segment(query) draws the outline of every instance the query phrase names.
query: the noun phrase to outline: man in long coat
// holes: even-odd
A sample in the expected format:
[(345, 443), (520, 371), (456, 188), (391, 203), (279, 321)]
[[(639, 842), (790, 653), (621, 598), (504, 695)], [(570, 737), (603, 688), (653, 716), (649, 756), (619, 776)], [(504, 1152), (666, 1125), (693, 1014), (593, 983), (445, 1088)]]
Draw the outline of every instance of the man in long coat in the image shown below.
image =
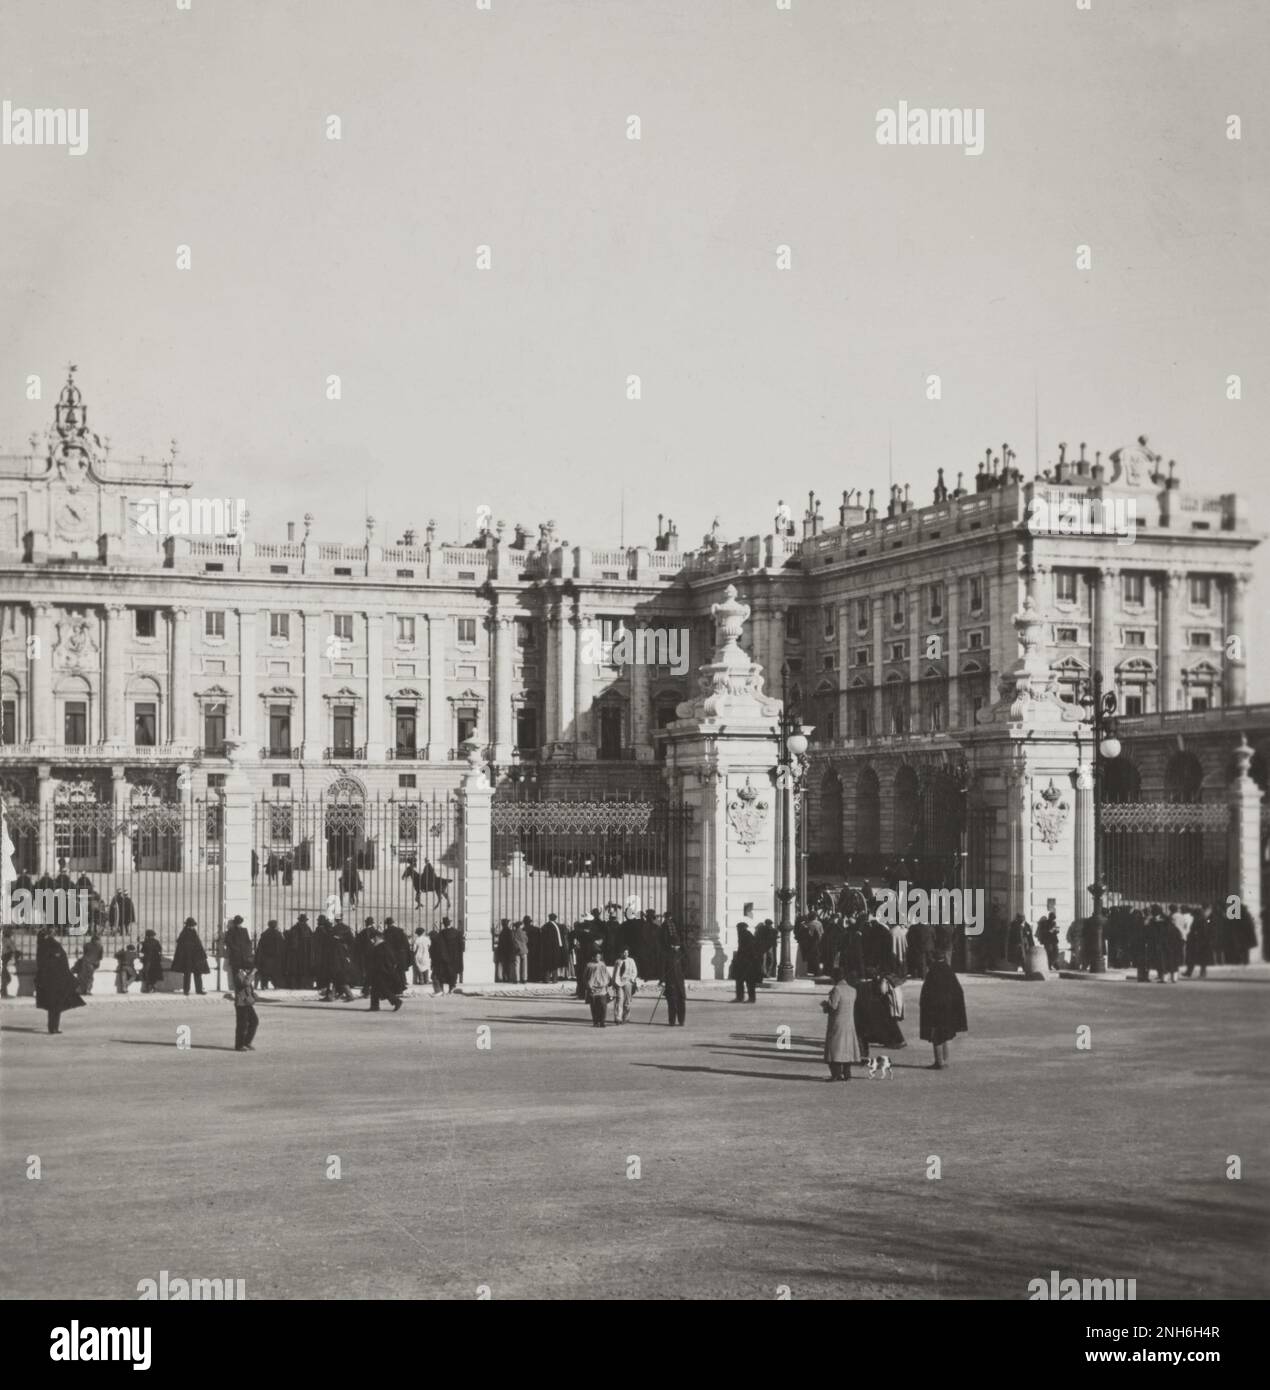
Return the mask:
[(286, 934), (286, 976), (291, 988), (307, 988), (313, 985), (313, 962), (312, 933), (306, 914), (300, 914), (296, 921)]
[(270, 919), (257, 944), (255, 961), (257, 974), (257, 982), (260, 987), (271, 987), (276, 988), (282, 983), (285, 951), (285, 942), (276, 920)]
[(195, 985), (197, 994), (204, 995), (203, 978), (209, 971), (207, 956), (198, 933), (196, 920), (192, 917), (187, 917), (178, 936), (173, 956), (172, 970), (183, 975), (183, 991), (186, 996), (190, 994), (191, 979)]
[(957, 1033), (969, 1031), (962, 988), (945, 955), (940, 954), (933, 961), (924, 980), (919, 1000), (919, 1034), (922, 1040), (931, 1042), (934, 1052), (933, 1069), (945, 1069), (948, 1065), (948, 1044)]
[(863, 1056), (855, 1026), (856, 990), (848, 983), (840, 967), (833, 971), (834, 984), (827, 998), (820, 1004), (827, 1016), (824, 1058), (829, 1067), (831, 1081), (850, 1081), (850, 1065), (861, 1063)]
[(733, 959), (733, 971), (736, 987), (735, 1002), (744, 1002), (748, 993), (748, 1002), (756, 1002), (756, 989), (762, 978), (762, 960), (761, 953), (747, 923), (741, 921), (737, 928), (737, 944)]
[(529, 916), (520, 922), (520, 928), (526, 938), (527, 962), (527, 979), (531, 982), (543, 982), (541, 931)]
[(452, 977), (451, 982), (452, 987), (462, 982), (464, 963), (464, 952), (465, 944), (463, 934), (452, 925), (449, 917), (443, 917), (441, 934), (446, 943), (446, 948)]
[(686, 1014), (686, 991), (682, 950), (679, 941), (670, 937), (666, 943), (660, 968), (660, 982), (666, 999), (669, 1015), (668, 1022), (670, 1026), (684, 1026)]
[(224, 935), (224, 953), (230, 981), (236, 981), (238, 972), (243, 970), (250, 971), (254, 968), (254, 951), (251, 939), (241, 916), (235, 916), (231, 921)]
[[(540, 945), (543, 977), (546, 982), (553, 983), (558, 982), (561, 970), (567, 960), (567, 946), (562, 928), (555, 913), (551, 913), (540, 929)], [(525, 925), (531, 920), (525, 917)]]
[(528, 979), (529, 940), (525, 928), (520, 922), (510, 928), (511, 943), (510, 966), (510, 981), (524, 984)]
[(391, 916), (385, 916), (383, 936), (391, 957), (397, 965), (399, 976), (399, 994), (407, 988), (408, 972), (413, 956), (409, 939), (404, 931)]
[(368, 959), (368, 979), (370, 990), (370, 1011), (380, 1011), (380, 1002), (386, 999), (397, 1012), (402, 1006), (400, 970), (391, 944), (386, 937), (377, 934), (372, 944)]
[(351, 858), (346, 856), (339, 878), (341, 905), (356, 906), (362, 887), (362, 880)]
[(369, 956), (376, 937), (374, 917), (366, 917), (362, 928), (356, 934), (351, 960), (350, 982), (359, 987), (363, 998), (369, 994)]
[(44, 927), (37, 934), (35, 992), (36, 1008), (47, 1010), (47, 1026), (49, 1034), (60, 1034), (60, 1015), (66, 1010), (83, 1006), (84, 1002), (76, 989), (65, 951), (53, 935), (50, 928)]
[(330, 999), (330, 989), (334, 967), (333, 952), (334, 944), (331, 923), (324, 914), (319, 914), (313, 936), (313, 969), (316, 985), (324, 999)]
[(142, 973), (142, 992), (156, 992), (163, 983), (164, 976), (162, 948), (153, 929), (147, 929), (141, 945)]
[(329, 997), (332, 993), (346, 1002), (354, 999), (348, 984), (352, 955), (355, 942), (351, 928), (338, 915), (331, 929), (330, 940), (331, 974)]

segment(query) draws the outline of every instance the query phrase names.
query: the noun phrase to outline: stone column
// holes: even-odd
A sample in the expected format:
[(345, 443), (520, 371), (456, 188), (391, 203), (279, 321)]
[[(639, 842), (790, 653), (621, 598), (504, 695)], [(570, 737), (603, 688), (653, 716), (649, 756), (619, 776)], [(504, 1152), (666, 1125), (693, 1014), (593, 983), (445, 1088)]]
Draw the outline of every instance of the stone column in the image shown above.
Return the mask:
[(574, 742), (575, 757), (580, 760), (594, 760), (596, 756), (596, 740), (592, 727), (592, 706), (595, 668), (588, 659), (586, 635), (590, 620), (584, 613), (579, 602), (572, 620), (574, 655)]
[(301, 736), (304, 760), (308, 762), (320, 762), (327, 744), (326, 731), (324, 727), (321, 692), (325, 658), (322, 647), (321, 628), (321, 612), (307, 611), (302, 613), (303, 633), (303, 729)]
[(368, 762), (382, 762), (386, 759), (385, 725), (383, 614), (367, 612), (366, 617), (367, 682), (367, 732), (366, 757)]
[(884, 688), (884, 668), (883, 663), (884, 649), (884, 596), (880, 594), (872, 595), (873, 677), (874, 685), (872, 731), (874, 736), (885, 733)]
[(1261, 919), (1262, 899), (1260, 844), (1260, 822), (1262, 791), (1248, 773), (1254, 753), (1245, 737), (1241, 737), (1240, 745), (1235, 751), (1237, 771), (1228, 792), (1230, 809), (1229, 840), (1230, 863), (1228, 892), (1237, 895), (1241, 905), (1247, 907), (1255, 924), (1257, 943), (1251, 957), (1254, 961), (1264, 959), (1265, 944)]
[(489, 623), (493, 630), (492, 748), (492, 758), (495, 764), (505, 766), (511, 762), (513, 742), (512, 679), (513, 655), (512, 651), (514, 630), (513, 619), (499, 611), (490, 615)]
[(838, 605), (837, 622), (838, 650), (837, 654), (838, 676), (837, 722), (836, 741), (847, 739), (849, 721), (848, 698), (849, 675), (851, 664), (851, 606), (848, 601)]
[(768, 663), (764, 668), (766, 689), (770, 696), (779, 692), (781, 685), (781, 675), (785, 660), (785, 611), (783, 607), (773, 607), (768, 611)]
[(558, 740), (562, 745), (574, 742), (576, 710), (575, 698), (576, 690), (575, 666), (577, 642), (577, 631), (573, 620), (563, 613), (557, 629), (558, 649), (556, 668), (557, 672), (557, 693), (559, 728)]
[(909, 708), (909, 727), (912, 732), (922, 731), (921, 687), (921, 665), (923, 656), (922, 585), (916, 585), (909, 595), (908, 650)]
[(177, 784), (182, 812), (182, 868), (187, 873), (197, 870), (199, 866), (199, 844), (201, 827), (197, 825), (195, 818), (192, 769), (189, 763), (181, 763), (177, 769)]
[[(112, 784), (112, 813), (116, 827), (124, 825), (129, 809), (129, 797), (125, 764), (115, 764), (111, 766)], [(126, 874), (130, 867), (130, 842), (128, 837), (116, 830), (113, 839), (113, 872), (117, 875)]]
[(127, 741), (125, 730), (125, 647), (129, 609), (124, 604), (110, 603), (106, 605), (106, 633), (104, 712), (105, 716), (105, 740), (108, 745), (121, 746)]
[[(649, 673), (647, 665), (638, 659), (628, 667), (631, 721), (631, 739), (634, 746), (636, 759), (643, 762), (654, 761), (655, 754), (652, 738), (652, 726), (649, 691)], [(637, 638), (640, 628), (639, 619), (632, 618), (632, 635)], [(642, 650), (637, 640), (635, 647), (636, 656), (640, 655)]]
[[(1093, 900), (1088, 890), (1094, 879), (1095, 849), (1094, 770), (1091, 760), (1094, 756), (1094, 749), (1082, 745), (1075, 781), (1075, 816), (1072, 894), (1075, 919), (1082, 921), (1093, 912)], [(1066, 956), (1068, 952), (1066, 927), (1071, 924), (1060, 921), (1060, 951)]]
[(545, 643), (544, 648), (544, 697), (543, 728), (540, 735), (543, 748), (549, 752), (560, 736), (558, 689), (559, 679), (559, 626), (562, 618), (551, 595), (546, 600), (544, 628)]
[(1229, 577), (1226, 588), (1227, 602), (1223, 638), (1227, 643), (1232, 637), (1238, 640), (1238, 661), (1227, 654), (1224, 661), (1224, 682), (1223, 701), (1226, 706), (1239, 706), (1247, 703), (1247, 656), (1249, 636), (1246, 626), (1246, 596), (1251, 576), (1240, 574)]
[(492, 877), (492, 787), (479, 748), (473, 748), (468, 757), (468, 764), (458, 793), (462, 827), (457, 893), (458, 926), (465, 936), (463, 984), (493, 983), (494, 978), (494, 935)]
[(433, 614), (428, 616), (429, 642), (428, 704), (428, 759), (432, 762), (443, 762), (449, 759), (446, 696), (446, 627), (449, 616)]
[(173, 744), (190, 742), (191, 666), (189, 608), (179, 606), (171, 609), (172, 670), (170, 734)]
[(256, 652), (256, 631), (257, 613), (255, 609), (238, 608), (239, 642), (238, 739), (241, 758), (255, 758), (258, 754)]
[(947, 724), (950, 730), (958, 729), (962, 716), (962, 703), (960, 697), (960, 622), (961, 590), (960, 577), (952, 575), (946, 585), (947, 645), (945, 654), (946, 662), (948, 699)]
[(30, 683), (32, 740), (39, 745), (54, 742), (53, 722), (55, 714), (52, 687), (52, 672), (53, 650), (51, 606), (46, 603), (37, 603), (32, 606), (35, 644), (31, 656), (31, 676)]
[(1114, 568), (1103, 568), (1096, 573), (1093, 597), (1095, 602), (1093, 638), (1091, 653), (1093, 670), (1102, 672), (1105, 689), (1112, 690), (1116, 687), (1114, 614), (1116, 588), (1119, 578), (1119, 571)]
[(1181, 570), (1172, 570), (1160, 578), (1160, 609), (1158, 627), (1159, 687), (1157, 701), (1160, 712), (1183, 708), (1180, 681), (1183, 657), (1180, 636), (1180, 623), (1184, 574)]

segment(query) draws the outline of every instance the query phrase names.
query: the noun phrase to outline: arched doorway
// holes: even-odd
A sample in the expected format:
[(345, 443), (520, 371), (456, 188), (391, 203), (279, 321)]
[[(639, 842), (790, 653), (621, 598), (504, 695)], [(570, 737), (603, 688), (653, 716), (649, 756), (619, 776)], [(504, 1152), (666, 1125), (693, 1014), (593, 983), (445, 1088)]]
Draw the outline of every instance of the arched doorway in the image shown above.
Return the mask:
[(1168, 765), (1165, 780), (1165, 801), (1191, 803), (1202, 801), (1203, 768), (1197, 757), (1193, 753), (1179, 752), (1173, 756)]
[(842, 868), (844, 819), (843, 790), (840, 776), (834, 768), (825, 771), (820, 787), (819, 807), (813, 828), (812, 871), (819, 873), (838, 873)]
[(375, 846), (367, 843), (365, 835), (365, 791), (360, 782), (350, 777), (341, 777), (336, 780), (326, 792), (324, 814), (328, 869), (339, 871), (348, 859), (358, 868), (373, 867)]
[(1122, 755), (1114, 759), (1105, 761), (1102, 767), (1102, 795), (1105, 802), (1134, 803), (1141, 801), (1141, 782), (1139, 770), (1131, 760)]
[(852, 860), (862, 866), (862, 871), (874, 872), (874, 863), (880, 855), (881, 840), (880, 784), (876, 772), (867, 766), (860, 773), (857, 780), (855, 802), (855, 830)]
[(897, 772), (894, 781), (893, 806), (893, 826), (891, 848), (894, 855), (903, 859), (909, 859), (917, 852), (920, 829), (920, 801), (919, 780), (915, 769), (908, 765), (902, 765)]

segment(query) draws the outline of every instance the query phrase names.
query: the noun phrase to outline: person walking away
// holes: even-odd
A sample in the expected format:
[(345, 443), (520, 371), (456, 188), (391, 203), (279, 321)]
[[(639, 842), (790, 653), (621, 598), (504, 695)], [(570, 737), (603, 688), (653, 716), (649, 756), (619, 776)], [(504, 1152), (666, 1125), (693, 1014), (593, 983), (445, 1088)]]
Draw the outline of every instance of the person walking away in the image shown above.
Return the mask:
[(192, 979), (198, 995), (204, 995), (203, 976), (209, 973), (207, 956), (198, 934), (196, 919), (187, 916), (177, 939), (172, 962), (173, 971), (182, 973), (183, 991), (187, 997), (190, 993)]
[(660, 981), (666, 1000), (669, 1015), (668, 1026), (685, 1026), (686, 1008), (686, 990), (681, 944), (673, 938), (665, 943), (660, 973)]
[(945, 954), (939, 954), (933, 963), (922, 986), (919, 1002), (919, 1034), (921, 1039), (932, 1044), (934, 1055), (932, 1069), (945, 1069), (949, 1064), (948, 1046), (957, 1033), (968, 1031), (968, 1027), (963, 990)]
[(638, 985), (638, 973), (636, 963), (632, 957), (629, 949), (623, 948), (614, 967), (613, 977), (614, 997), (613, 1002), (614, 1022), (619, 1025), (627, 1022), (630, 1013), (631, 1001)]
[(164, 978), (161, 946), (153, 929), (146, 929), (141, 948), (141, 954), (143, 975), (142, 980), (142, 992), (157, 992)]
[(270, 919), (257, 944), (255, 956), (256, 980), (259, 988), (278, 987), (282, 984), (285, 953), (285, 942), (276, 920)]
[(415, 931), (413, 953), (413, 966), (412, 983), (416, 986), (429, 984), (429, 968), (430, 956), (428, 939), (423, 927), (418, 927)]
[(610, 996), (610, 982), (609, 967), (604, 963), (602, 946), (596, 944), (593, 948), (593, 955), (584, 972), (584, 983), (587, 1001), (590, 1007), (593, 1027), (604, 1028), (608, 1003)]
[(103, 958), (104, 952), (96, 931), (88, 936), (83, 945), (80, 956), (72, 970), (78, 992), (82, 995), (92, 994), (95, 973)]
[(252, 982), (252, 972), (250, 968), (239, 968), (234, 977), (234, 1001), (236, 1013), (235, 1051), (254, 1050), (253, 1041), (257, 1031), (259, 1020), (255, 1007), (256, 995)]
[(401, 1008), (399, 968), (390, 943), (385, 936), (377, 934), (372, 946), (369, 957), (370, 1011), (380, 1011), (381, 1002), (387, 999), (395, 1012)]
[(735, 1002), (744, 1002), (748, 993), (748, 1002), (756, 1003), (756, 988), (762, 977), (762, 958), (758, 945), (751, 932), (748, 923), (742, 922), (737, 925), (737, 944), (732, 963), (736, 987)]
[[(548, 983), (558, 983), (561, 971), (567, 960), (567, 946), (562, 928), (556, 913), (551, 913), (541, 928), (541, 955), (544, 980)], [(531, 920), (527, 916), (521, 924), (528, 926)]]
[(1202, 906), (1196, 906), (1192, 912), (1192, 926), (1187, 938), (1186, 968), (1184, 974), (1190, 979), (1198, 965), (1201, 979), (1206, 979), (1208, 965), (1212, 963), (1212, 928), (1208, 915)]
[(827, 1014), (824, 1056), (830, 1070), (830, 1081), (847, 1081), (851, 1080), (850, 1067), (864, 1060), (855, 1026), (856, 991), (846, 979), (840, 966), (833, 970), (833, 985), (827, 998), (821, 1002), (821, 1008)]
[(84, 1002), (76, 989), (65, 951), (49, 927), (41, 927), (37, 934), (35, 992), (36, 1008), (47, 1011), (47, 1030), (49, 1034), (61, 1034), (60, 1019), (64, 1011), (83, 1006)]

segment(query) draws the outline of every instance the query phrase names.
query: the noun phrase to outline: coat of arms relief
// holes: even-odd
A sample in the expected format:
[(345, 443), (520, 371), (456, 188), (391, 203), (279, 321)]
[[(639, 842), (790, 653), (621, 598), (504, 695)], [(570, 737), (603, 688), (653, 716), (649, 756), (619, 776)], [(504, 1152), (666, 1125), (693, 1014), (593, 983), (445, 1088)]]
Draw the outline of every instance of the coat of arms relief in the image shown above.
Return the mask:
[(763, 798), (747, 776), (745, 785), (739, 789), (728, 804), (728, 817), (738, 842), (748, 850), (757, 843), (770, 809), (769, 803)]

